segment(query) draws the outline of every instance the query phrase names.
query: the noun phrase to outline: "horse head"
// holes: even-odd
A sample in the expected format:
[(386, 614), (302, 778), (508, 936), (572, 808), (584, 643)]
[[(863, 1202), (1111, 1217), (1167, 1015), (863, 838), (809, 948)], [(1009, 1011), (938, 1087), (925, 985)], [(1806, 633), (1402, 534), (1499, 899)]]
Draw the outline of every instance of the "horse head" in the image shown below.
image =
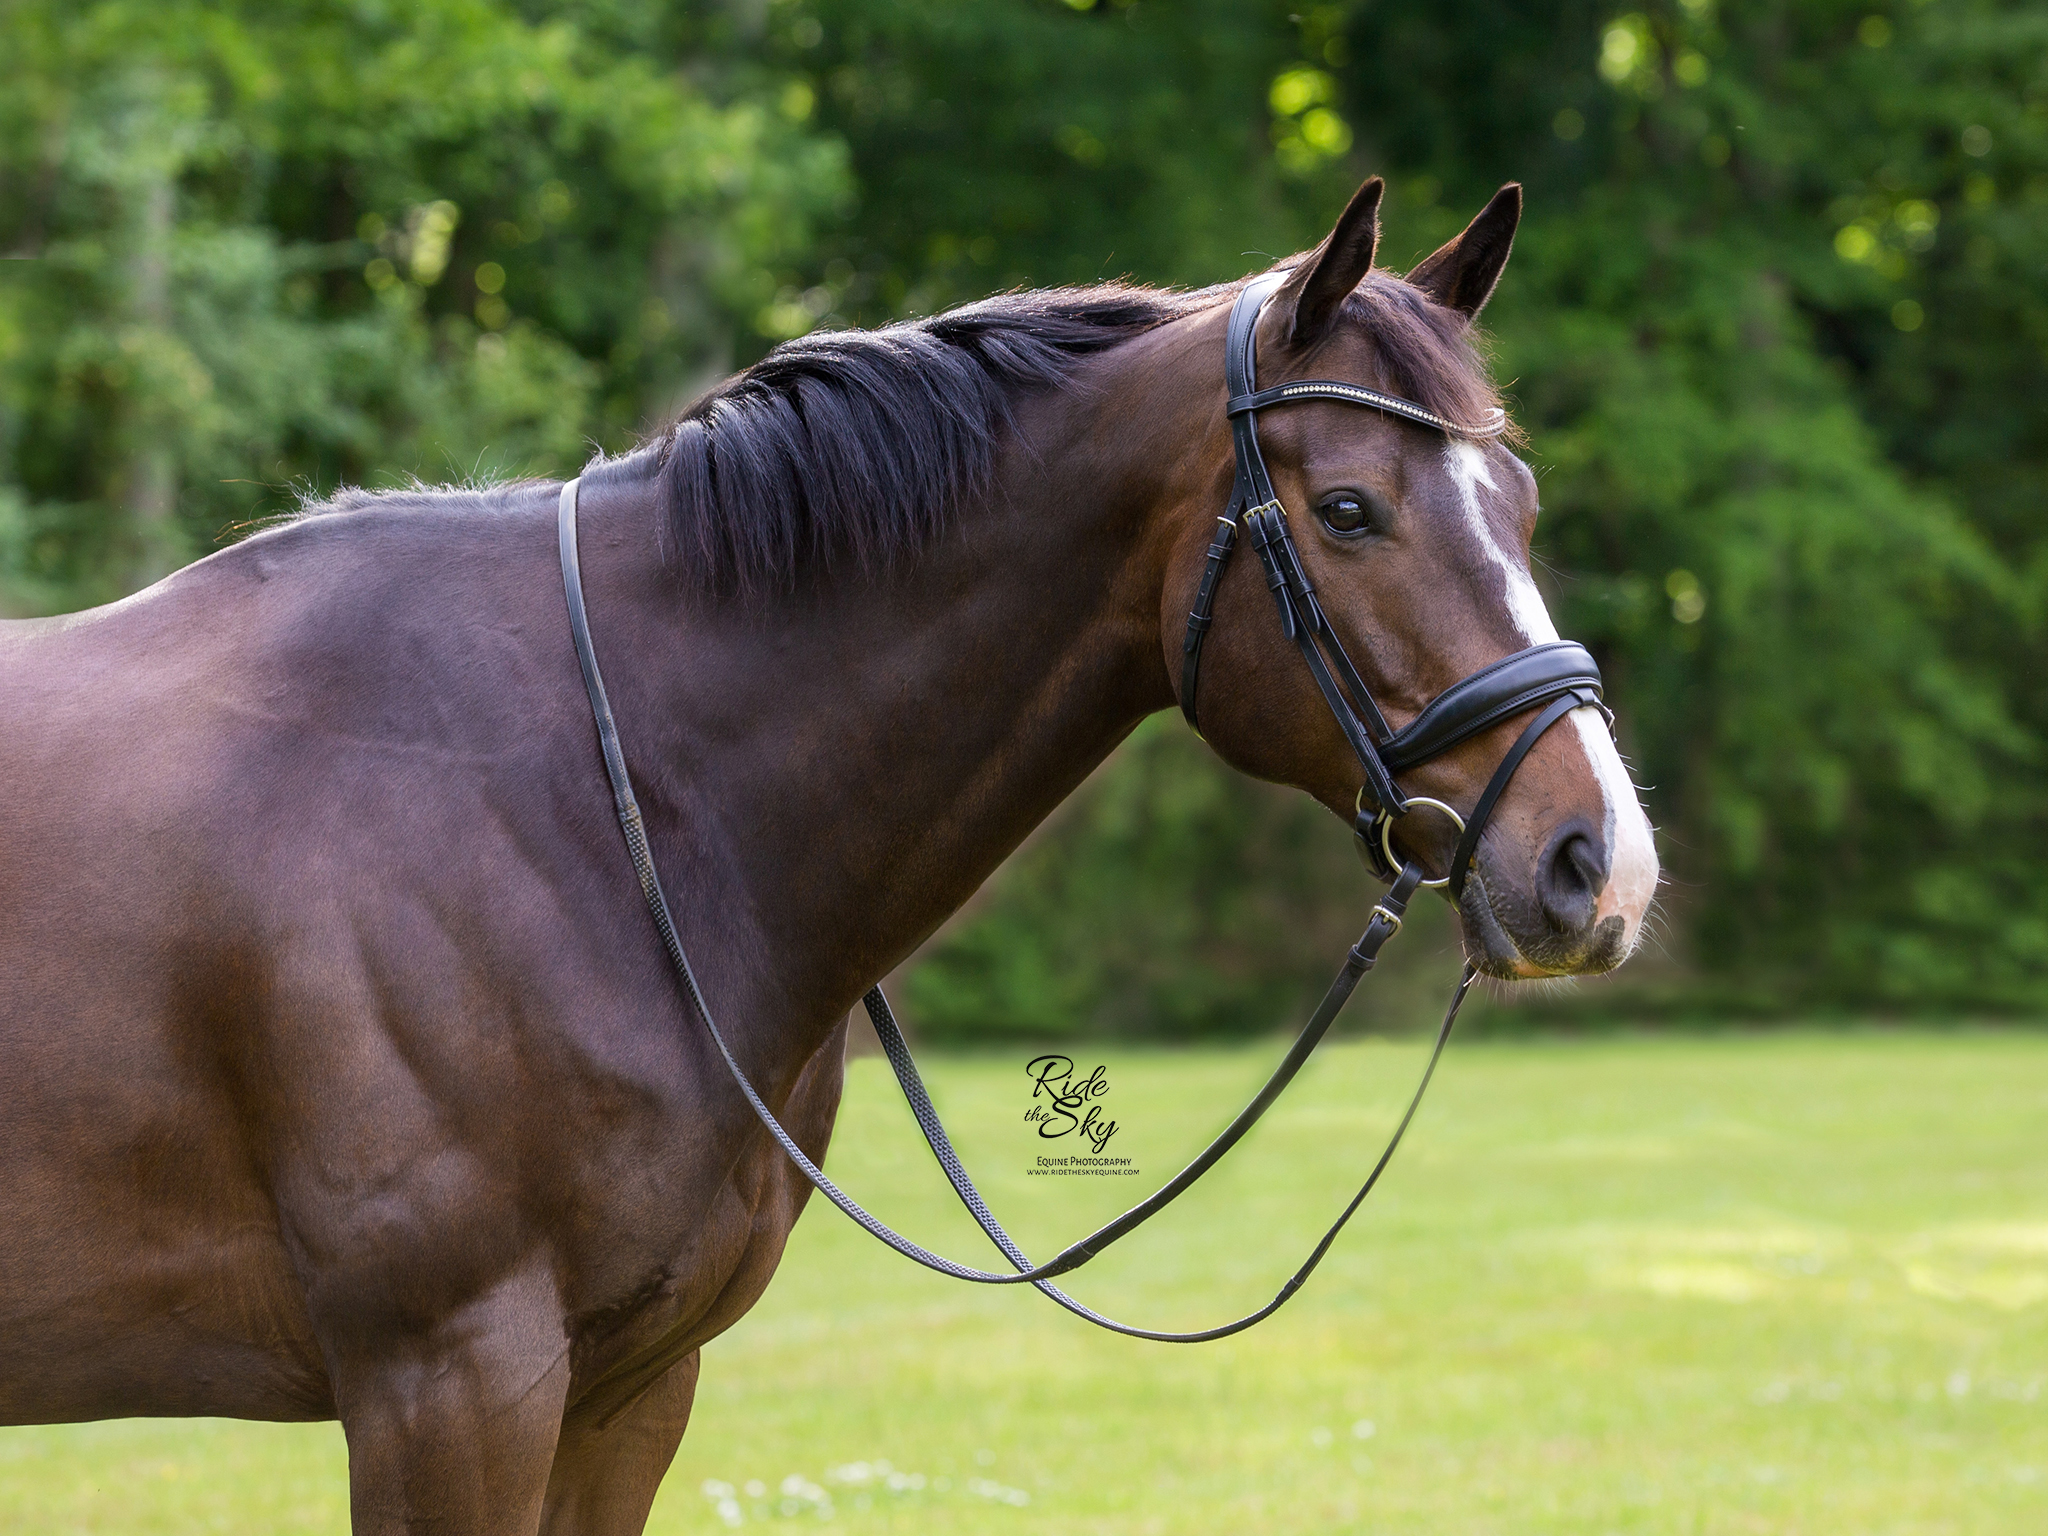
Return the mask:
[[(1321, 397), (1259, 414), (1256, 438), (1308, 585), (1390, 729), (1398, 732), (1451, 686), (1515, 653), (1559, 639), (1529, 568), (1539, 500), (1534, 475), (1510, 447), (1495, 393), (1472, 343), (1472, 326), (1503, 272), (1520, 212), (1520, 187), (1505, 186), (1461, 234), (1401, 278), (1373, 268), (1382, 182), (1363, 185), (1322, 245), (1287, 264), (1251, 337), (1262, 390), (1311, 377), (1363, 385), (1451, 423), (1451, 431)], [(1620, 964), (1636, 946), (1659, 876), (1650, 826), (1600, 707), (1580, 704), (1535, 740), (1486, 818), (1456, 900), (1468, 956), (1486, 974), (1520, 978), (1601, 972)], [(1331, 705), (1257, 590), (1260, 566), (1241, 559), (1219, 581), (1202, 674), (1199, 727), (1220, 756), (1250, 773), (1302, 787), (1349, 820), (1370, 778)], [(1532, 704), (1399, 775), (1399, 790), (1470, 816), (1538, 707)], [(1220, 421), (1199, 504), (1174, 509), (1180, 538), (1162, 612), (1162, 632), (1177, 671), (1201, 546), (1240, 479), (1240, 462)], [(1421, 801), (1388, 827), (1388, 847), (1439, 875), (1450, 869), (1460, 822)]]

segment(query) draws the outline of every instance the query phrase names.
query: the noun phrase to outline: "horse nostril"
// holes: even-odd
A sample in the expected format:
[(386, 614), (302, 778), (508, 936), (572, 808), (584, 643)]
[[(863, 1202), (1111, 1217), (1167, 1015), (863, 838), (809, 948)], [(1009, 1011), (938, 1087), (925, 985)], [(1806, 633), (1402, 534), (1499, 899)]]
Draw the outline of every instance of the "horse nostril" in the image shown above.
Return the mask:
[(1603, 839), (1594, 837), (1581, 828), (1570, 827), (1558, 833), (1538, 868), (1537, 893), (1545, 918), (1556, 931), (1579, 934), (1591, 928), (1596, 918), (1598, 901), (1609, 874), (1608, 852)]

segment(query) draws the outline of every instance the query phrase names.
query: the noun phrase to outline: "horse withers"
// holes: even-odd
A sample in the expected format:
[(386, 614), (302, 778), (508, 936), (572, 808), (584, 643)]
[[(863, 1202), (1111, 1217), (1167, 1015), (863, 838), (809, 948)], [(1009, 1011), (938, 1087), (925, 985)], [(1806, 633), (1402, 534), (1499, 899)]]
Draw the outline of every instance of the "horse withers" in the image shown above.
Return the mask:
[[(702, 1345), (742, 1315), (766, 1286), (809, 1188), (755, 1120), (681, 996), (619, 843), (555, 567), (557, 486), (345, 496), (103, 609), (0, 631), (0, 1423), (197, 1414), (343, 1422), (356, 1532), (637, 1533), (686, 1424)], [(583, 583), (650, 841), (700, 978), (747, 1074), (811, 1159), (822, 1160), (837, 1105), (847, 1009), (937, 926), (1143, 717), (1176, 702), (1186, 618), (1234, 467), (1220, 358), (1236, 284), (1192, 294), (1113, 286), (1004, 296), (920, 323), (800, 339), (717, 388), (640, 451), (586, 469), (580, 490)], [(1489, 662), (1556, 636), (1528, 571), (1535, 482), (1507, 446), (1313, 401), (1270, 415), (1260, 439), (1303, 566), (1391, 726)], [(1469, 958), (1500, 978), (1602, 971), (1633, 948), (1658, 876), (1648, 825), (1603, 721), (1589, 706), (1537, 742), (1488, 821), (1457, 905)], [(1394, 393), (1456, 423), (1498, 407), (1468, 336), (1506, 261), (1520, 202), (1512, 187), (1405, 279), (1372, 269), (1380, 183), (1372, 181), (1318, 249), (1289, 264), (1255, 337), (1263, 385), (1316, 373)], [(1200, 726), (1222, 758), (1353, 816), (1362, 772), (1247, 560), (1222, 571), (1201, 671)], [(1470, 809), (1522, 721), (1513, 717), (1403, 776), (1406, 791)], [(1391, 833), (1399, 856), (1443, 865), (1451, 829), (1415, 816)]]

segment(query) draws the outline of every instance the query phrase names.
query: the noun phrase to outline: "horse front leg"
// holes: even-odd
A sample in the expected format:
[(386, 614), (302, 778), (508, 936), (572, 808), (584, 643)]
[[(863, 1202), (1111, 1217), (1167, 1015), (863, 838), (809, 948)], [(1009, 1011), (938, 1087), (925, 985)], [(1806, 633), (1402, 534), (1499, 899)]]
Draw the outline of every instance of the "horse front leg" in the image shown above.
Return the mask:
[(543, 1265), (503, 1279), (463, 1307), (423, 1329), (328, 1341), (337, 1405), (349, 1448), (353, 1536), (533, 1536), (538, 1530), (571, 1374), (563, 1320), (552, 1276)]
[(673, 1460), (689, 1419), (699, 1374), (700, 1353), (693, 1349), (623, 1406), (571, 1410), (563, 1425), (546, 1497), (541, 1536), (640, 1536), (661, 1482)]

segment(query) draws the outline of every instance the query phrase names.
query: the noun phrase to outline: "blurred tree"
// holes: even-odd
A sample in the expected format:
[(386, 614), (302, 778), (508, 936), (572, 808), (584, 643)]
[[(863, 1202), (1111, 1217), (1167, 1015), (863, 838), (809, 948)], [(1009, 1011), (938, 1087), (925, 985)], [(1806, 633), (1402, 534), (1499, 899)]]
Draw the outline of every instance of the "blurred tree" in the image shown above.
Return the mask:
[[(812, 0), (785, 36), (818, 90), (820, 122), (846, 137), (863, 197), (858, 215), (826, 237), (854, 318), (938, 307), (998, 286), (1131, 274), (1150, 281), (1212, 282), (1314, 241), (1363, 173), (1390, 173), (1389, 259), (1428, 252), (1505, 179), (1527, 183), (1530, 211), (1507, 284), (1486, 318), (1534, 441), (1548, 506), (1537, 549), (1561, 624), (1601, 652), (1663, 837), (1680, 942), (1721, 986), (1685, 989), (1692, 1005), (2037, 1004), (2048, 995), (2048, 871), (2042, 865), (2048, 685), (2040, 647), (2048, 560), (2037, 514), (2048, 447), (2040, 389), (2048, 167), (2048, 28), (2036, 8), (1987, 1), (1882, 13), (1829, 0), (1671, 0), (1626, 11), (1574, 1), (1455, 0), (1430, 8), (1017, 0), (960, 9), (919, 0)], [(1230, 866), (1234, 817), (1186, 823), (1171, 858), (1117, 854), (1123, 821), (1081, 811), (1053, 840), (1092, 880), (1052, 879), (1034, 848), (934, 955), (914, 989), (928, 1025), (965, 1031), (986, 1013), (1072, 1011), (1217, 1028), (1216, 1009), (1140, 983), (1155, 963), (1084, 938), (1131, 925), (1130, 913), (1194, 900)], [(1254, 1028), (1320, 977), (1324, 959), (1279, 940), (1216, 997)], [(1135, 745), (1091, 793), (1116, 802), (1122, 781), (1219, 775), (1213, 762)], [(1199, 919), (1184, 942), (1159, 941), (1198, 972), (1215, 929)], [(1356, 903), (1355, 887), (1331, 865), (1317, 896)]]
[(341, 482), (568, 471), (592, 440), (616, 446), (694, 379), (716, 375), (767, 304), (813, 223), (847, 194), (843, 153), (771, 93), (714, 100), (676, 66), (680, 35), (662, 6), (621, 0), (542, 20), (500, 0), (428, 0), (407, 6), (14, 1), (0, 61), (0, 251), (14, 258), (0, 265), (0, 602), (41, 612), (116, 596), (205, 550), (229, 528)]
[(2038, 856), (2048, 818), (2041, 647), (2048, 546), (2037, 514), (2048, 458), (2048, 407), (2037, 390), (2048, 315), (2048, 29), (2038, 9), (1983, 0), (1936, 7), (1686, 0), (1627, 11), (1463, 0), (1422, 13), (1358, 7), (1347, 18), (1349, 100), (1370, 106), (1412, 191), (1476, 196), (1503, 173), (1527, 179), (1536, 211), (1492, 323), (1549, 475), (1543, 554), (1560, 571), (1561, 621), (1603, 648), (1633, 721), (1697, 958), (1726, 980), (1755, 976), (1756, 1001), (2037, 1005), (2048, 993), (2048, 872)]
[[(1679, 943), (1715, 985), (1683, 990), (1692, 1003), (2036, 1006), (2048, 999), (2047, 542), (2039, 512), (2048, 483), (2048, 17), (2017, 0), (1446, 0), (1432, 7), (1227, 0), (799, 0), (202, 4), (13, 0), (0, 27), (0, 255), (0, 281), (0, 604), (39, 612), (115, 596), (243, 521), (340, 481), (569, 470), (591, 440), (614, 447), (701, 382), (812, 326), (878, 322), (1026, 282), (1214, 282), (1315, 241), (1364, 173), (1389, 173), (1387, 260), (1399, 266), (1443, 240), (1504, 179), (1527, 183), (1530, 212), (1488, 328), (1533, 440), (1547, 498), (1537, 551), (1560, 625), (1600, 651), (1663, 837)], [(1164, 1033), (1265, 1027), (1316, 987), (1365, 889), (1337, 830), (1297, 796), (1233, 780), (1170, 722), (1143, 731), (940, 945), (911, 988), (928, 1029), (1051, 1032), (1064, 1019)]]
[(1008, 868), (989, 915), (965, 923), (934, 960), (913, 971), (906, 996), (911, 1014), (925, 1030), (980, 1041), (1117, 1033), (1179, 1037), (1232, 1033), (1289, 1008), (1356, 936), (1345, 904), (1324, 899), (1333, 887), (1364, 885), (1361, 868), (1333, 830), (1299, 814), (1292, 800), (1232, 773), (1215, 771), (1207, 749), (1173, 717), (1150, 719), (1096, 783)]

